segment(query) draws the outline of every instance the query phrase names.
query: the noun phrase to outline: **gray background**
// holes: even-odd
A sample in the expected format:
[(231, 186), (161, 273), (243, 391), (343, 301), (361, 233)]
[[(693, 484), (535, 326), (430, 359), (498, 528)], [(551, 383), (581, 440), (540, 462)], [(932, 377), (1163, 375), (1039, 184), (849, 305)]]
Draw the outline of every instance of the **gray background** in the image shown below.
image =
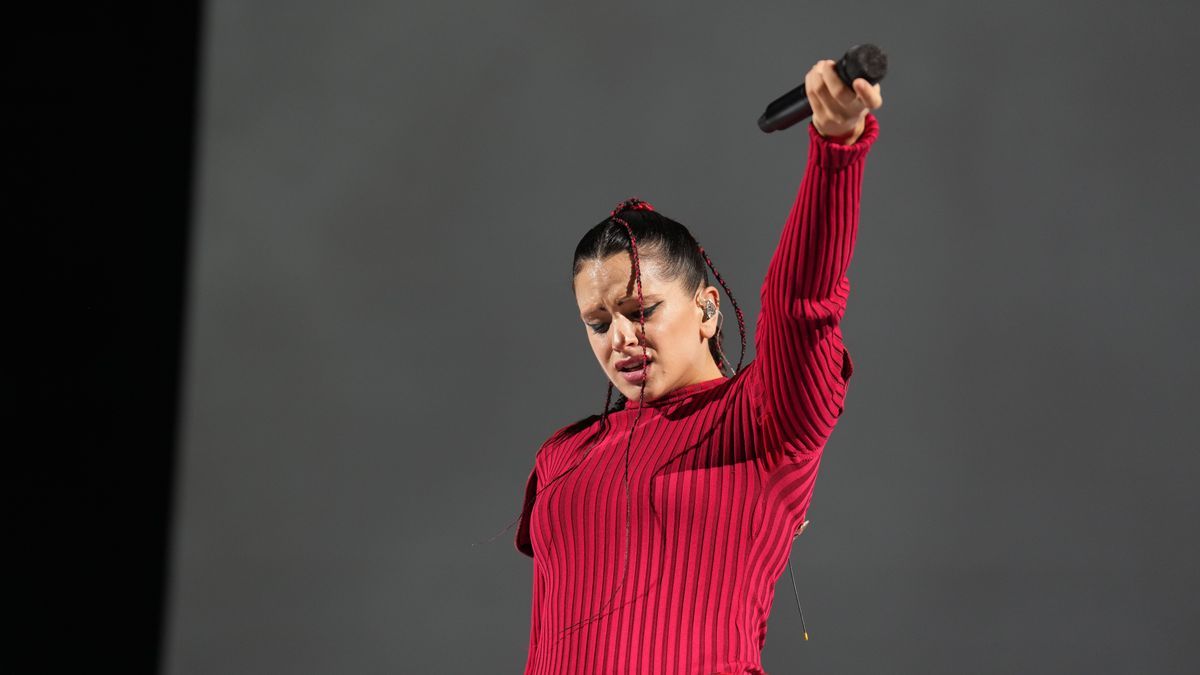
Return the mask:
[(1069, 673), (1196, 672), (1197, 595), (1197, 285), (1197, 12), (1185, 3), (831, 3), (273, 2), (214, 1), (207, 6), (194, 255), (191, 272), (184, 420), (164, 671), (176, 675), (244, 673), (519, 673), (525, 661), (532, 563), (513, 549), (511, 529), (480, 545), (515, 518), (536, 447), (559, 425), (601, 410), (606, 382), (587, 344), (568, 285), (570, 256), (579, 237), (622, 199), (636, 194), (691, 228), (735, 291), (753, 335), (760, 283), (805, 166), (807, 138), (801, 127), (766, 136), (753, 124), (768, 101), (801, 82), (808, 67), (859, 42), (877, 42), (890, 54), (879, 138), (868, 158), (844, 336), (857, 366), (844, 415), (827, 448), (807, 530), (793, 556), (811, 640), (804, 643), (786, 571), (779, 583), (763, 661), (769, 673)]

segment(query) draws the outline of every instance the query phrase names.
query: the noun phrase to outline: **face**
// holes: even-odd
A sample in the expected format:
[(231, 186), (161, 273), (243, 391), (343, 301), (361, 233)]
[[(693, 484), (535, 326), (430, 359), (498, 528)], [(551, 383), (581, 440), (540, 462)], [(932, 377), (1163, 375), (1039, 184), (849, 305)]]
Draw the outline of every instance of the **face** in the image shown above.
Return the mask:
[[(574, 279), (574, 291), (587, 339), (602, 369), (618, 390), (631, 400), (638, 400), (645, 379), (645, 401), (653, 400), (679, 387), (724, 376), (709, 352), (708, 341), (717, 331), (717, 314), (703, 321), (703, 307), (707, 299), (719, 308), (719, 294), (713, 285), (690, 292), (680, 280), (667, 281), (661, 277), (659, 264), (652, 256), (640, 255), (645, 332), (640, 329), (637, 289), (629, 253), (624, 252), (605, 259), (586, 262)], [(633, 372), (621, 372), (622, 360), (635, 365)], [(643, 346), (649, 359), (649, 368), (641, 369)]]

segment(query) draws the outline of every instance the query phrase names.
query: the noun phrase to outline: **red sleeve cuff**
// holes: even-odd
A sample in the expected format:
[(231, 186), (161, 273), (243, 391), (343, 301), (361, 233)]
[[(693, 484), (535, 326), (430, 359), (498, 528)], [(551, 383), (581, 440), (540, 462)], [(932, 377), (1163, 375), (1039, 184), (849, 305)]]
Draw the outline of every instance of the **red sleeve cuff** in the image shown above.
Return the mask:
[(865, 121), (864, 131), (853, 145), (845, 145), (822, 137), (810, 120), (807, 126), (810, 139), (809, 157), (814, 160), (817, 165), (828, 170), (836, 171), (844, 168), (864, 157), (868, 152), (878, 135), (879, 129), (878, 121), (873, 113), (868, 112)]

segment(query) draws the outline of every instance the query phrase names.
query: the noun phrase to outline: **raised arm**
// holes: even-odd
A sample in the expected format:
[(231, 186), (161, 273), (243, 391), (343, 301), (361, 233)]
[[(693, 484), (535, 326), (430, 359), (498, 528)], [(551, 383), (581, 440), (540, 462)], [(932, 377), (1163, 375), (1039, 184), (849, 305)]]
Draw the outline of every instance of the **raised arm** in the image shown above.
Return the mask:
[(801, 454), (818, 452), (826, 442), (843, 407), (851, 366), (839, 326), (845, 311), (850, 285), (846, 275), (857, 234), (860, 195), (865, 158), (878, 133), (878, 123), (873, 114), (865, 113), (859, 134), (850, 134), (851, 144), (823, 137), (812, 122), (808, 125), (809, 149), (807, 165), (794, 202), (767, 271), (761, 295), (761, 311), (755, 331), (755, 362), (761, 418), (769, 437), (769, 449)]

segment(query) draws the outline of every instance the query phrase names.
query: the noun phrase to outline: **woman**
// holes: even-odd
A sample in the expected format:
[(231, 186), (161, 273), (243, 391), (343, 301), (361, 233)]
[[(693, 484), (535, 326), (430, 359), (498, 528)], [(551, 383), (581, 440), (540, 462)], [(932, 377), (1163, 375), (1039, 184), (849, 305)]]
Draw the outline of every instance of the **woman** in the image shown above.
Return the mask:
[[(762, 310), (755, 332), (756, 359), (726, 376), (719, 292), (708, 283), (706, 263), (733, 302), (745, 348), (745, 329), (740, 310), (711, 261), (687, 229), (639, 199), (626, 200), (583, 237), (574, 255), (573, 288), (589, 344), (610, 382), (603, 412), (557, 430), (539, 449), (528, 479), (515, 547), (535, 560), (527, 675), (762, 673), (761, 656), (774, 589), (810, 503), (821, 452), (841, 412), (852, 367), (839, 327), (850, 286), (845, 275), (855, 242), (864, 159), (879, 131), (871, 110), (883, 105), (879, 86), (858, 78), (849, 88), (836, 77), (833, 60), (821, 60), (809, 70), (804, 81), (812, 109), (807, 167), (761, 289)], [(621, 395), (610, 408), (613, 386)]]

